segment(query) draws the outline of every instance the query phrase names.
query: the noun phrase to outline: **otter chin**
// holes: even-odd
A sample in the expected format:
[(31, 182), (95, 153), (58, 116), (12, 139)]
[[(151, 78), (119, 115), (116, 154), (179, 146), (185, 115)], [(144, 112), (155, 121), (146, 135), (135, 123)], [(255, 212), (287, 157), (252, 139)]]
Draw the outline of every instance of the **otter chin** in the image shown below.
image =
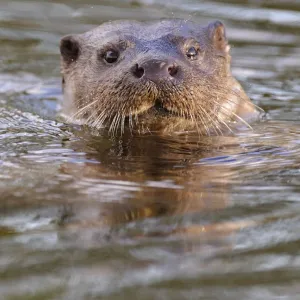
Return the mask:
[(248, 125), (248, 121), (258, 116), (258, 109), (249, 99), (241, 86), (231, 73), (230, 66), (230, 48), (226, 37), (224, 25), (218, 20), (203, 27), (191, 21), (171, 19), (153, 22), (121, 21), (109, 22), (85, 33), (69, 35), (62, 38), (60, 43), (62, 80), (64, 96), (63, 113), (70, 122), (79, 122), (97, 128), (107, 128), (112, 135), (121, 134), (128, 128), (132, 133), (160, 132), (164, 133), (194, 131), (201, 135), (219, 135), (233, 130), (237, 123), (243, 123)]

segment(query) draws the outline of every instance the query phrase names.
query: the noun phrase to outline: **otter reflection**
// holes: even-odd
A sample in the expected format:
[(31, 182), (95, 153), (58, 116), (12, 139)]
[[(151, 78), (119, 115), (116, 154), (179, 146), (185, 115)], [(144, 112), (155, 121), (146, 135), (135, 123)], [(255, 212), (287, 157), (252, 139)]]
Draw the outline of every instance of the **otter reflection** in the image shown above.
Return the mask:
[[(83, 202), (71, 204), (72, 218), (65, 218), (62, 223), (66, 226), (112, 226), (145, 218), (172, 217), (180, 218), (192, 215), (205, 213), (226, 208), (228, 204), (230, 189), (228, 182), (230, 171), (226, 166), (197, 165), (193, 164), (203, 157), (210, 157), (218, 154), (225, 143), (234, 143), (234, 137), (203, 138), (199, 143), (199, 136), (164, 136), (151, 135), (138, 137), (126, 136), (112, 140), (101, 137), (94, 137), (88, 140), (82, 137), (70, 145), (77, 151), (85, 152), (90, 163), (80, 164), (65, 163), (61, 167), (61, 172), (72, 176), (79, 187), (83, 196)], [(211, 225), (205, 226), (199, 224), (193, 225), (182, 228), (173, 228), (169, 233), (182, 231), (194, 233), (215, 227)]]

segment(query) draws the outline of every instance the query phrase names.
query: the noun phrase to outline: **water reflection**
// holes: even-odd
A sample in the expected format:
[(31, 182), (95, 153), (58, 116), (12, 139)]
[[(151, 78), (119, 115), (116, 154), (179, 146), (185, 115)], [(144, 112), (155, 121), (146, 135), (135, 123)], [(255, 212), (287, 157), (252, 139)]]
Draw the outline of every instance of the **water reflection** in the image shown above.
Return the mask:
[[(228, 167), (217, 166), (213, 168), (204, 165), (196, 168), (192, 166), (192, 162), (210, 154), (213, 150), (217, 151), (218, 145), (213, 146), (211, 138), (200, 142), (197, 136), (191, 137), (192, 141), (188, 142), (186, 136), (172, 137), (161, 137), (155, 136), (127, 137), (115, 139), (107, 148), (103, 147), (103, 137), (89, 142), (80, 140), (68, 146), (74, 147), (78, 151), (88, 153), (86, 158), (93, 162), (80, 165), (76, 165), (69, 163), (61, 164), (60, 172), (76, 178), (76, 185), (83, 187), (82, 191), (94, 204), (100, 212), (95, 219), (89, 218), (88, 223), (101, 222), (107, 224), (132, 221), (147, 217), (176, 216), (220, 209), (226, 206), (228, 190), (226, 183), (230, 172)], [(91, 209), (91, 202), (88, 207)]]
[[(300, 277), (298, 253), (300, 237), (299, 200), (300, 173), (299, 122), (300, 62), (299, 15), (300, 7), (298, 1), (202, 1), (192, 0), (187, 3), (180, 1), (143, 0), (139, 1), (10, 1), (0, 0), (0, 262), (0, 297), (11, 299), (204, 299), (298, 299), (299, 289), (297, 283)], [(205, 24), (214, 19), (220, 19), (226, 24), (232, 48), (233, 73), (242, 83), (252, 100), (268, 112), (268, 120), (254, 126), (253, 131), (242, 129), (234, 136), (206, 138), (190, 135), (160, 137), (156, 136), (130, 137), (112, 140), (88, 128), (67, 125), (58, 122), (57, 113), (61, 99), (58, 43), (61, 35), (83, 32), (108, 19), (131, 19), (148, 20), (163, 17), (181, 17)]]

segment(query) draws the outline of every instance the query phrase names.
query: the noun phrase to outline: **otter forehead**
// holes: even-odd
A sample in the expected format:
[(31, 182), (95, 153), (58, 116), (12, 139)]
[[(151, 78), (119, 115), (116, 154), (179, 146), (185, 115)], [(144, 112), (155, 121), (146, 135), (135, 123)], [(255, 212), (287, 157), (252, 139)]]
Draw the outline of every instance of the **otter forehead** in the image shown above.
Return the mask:
[(162, 40), (166, 37), (171, 35), (179, 37), (187, 38), (191, 37), (196, 38), (206, 38), (205, 28), (201, 28), (201, 26), (190, 21), (171, 19), (172, 20), (167, 20), (147, 22), (129, 21), (126, 20), (122, 21), (116, 21), (104, 23), (96, 28), (81, 35), (85, 39), (90, 40), (92, 43), (97, 41), (103, 43), (116, 39), (127, 39), (145, 41)]

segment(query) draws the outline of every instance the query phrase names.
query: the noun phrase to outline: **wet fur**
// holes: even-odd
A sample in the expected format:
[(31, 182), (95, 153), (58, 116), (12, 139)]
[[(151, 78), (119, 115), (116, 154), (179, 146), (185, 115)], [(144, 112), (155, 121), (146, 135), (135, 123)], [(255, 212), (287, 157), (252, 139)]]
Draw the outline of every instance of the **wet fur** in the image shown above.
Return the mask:
[[(151, 23), (141, 23), (133, 21), (118, 21), (104, 24), (84, 34), (68, 36), (62, 39), (61, 46), (62, 57), (61, 61), (64, 86), (65, 113), (70, 121), (79, 121), (97, 128), (107, 128), (112, 135), (123, 133), (127, 128), (132, 132), (144, 133), (156, 131), (167, 132), (195, 130), (201, 135), (221, 134), (225, 131), (231, 131), (234, 125), (238, 120), (248, 124), (245, 116), (252, 115), (257, 112), (255, 107), (248, 98), (239, 84), (231, 75), (229, 47), (226, 39), (224, 26), (219, 22), (212, 23), (205, 28), (195, 23), (182, 20), (165, 20)], [(149, 59), (167, 59), (172, 57), (180, 67), (180, 76), (171, 81), (163, 80), (157, 83), (148, 80), (134, 78), (130, 70), (136, 64)], [(108, 65), (101, 58), (101, 53), (110, 48), (119, 50), (122, 55), (116, 64)], [(189, 45), (199, 46), (199, 58), (195, 61), (189, 61), (184, 53)], [(153, 108), (158, 98), (168, 113), (158, 111)]]

